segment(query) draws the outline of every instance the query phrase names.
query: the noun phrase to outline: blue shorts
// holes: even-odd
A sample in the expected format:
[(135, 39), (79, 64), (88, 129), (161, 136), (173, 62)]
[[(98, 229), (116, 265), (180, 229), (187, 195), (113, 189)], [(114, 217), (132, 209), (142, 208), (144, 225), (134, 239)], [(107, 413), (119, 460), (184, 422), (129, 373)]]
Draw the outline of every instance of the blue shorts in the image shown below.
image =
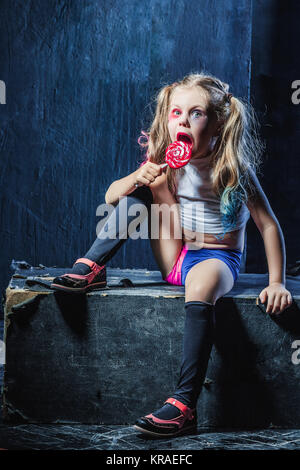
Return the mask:
[(193, 266), (200, 262), (204, 260), (213, 258), (222, 260), (230, 269), (233, 276), (234, 282), (236, 281), (240, 268), (242, 253), (240, 250), (222, 249), (207, 249), (203, 248), (198, 250), (189, 250), (187, 251), (182, 264), (181, 275), (181, 279), (182, 285), (185, 285), (185, 280), (188, 273)]
[(240, 250), (232, 249), (208, 249), (204, 248), (197, 250), (189, 250), (187, 244), (184, 244), (176, 262), (171, 272), (164, 280), (173, 285), (185, 285), (186, 276), (192, 267), (203, 260), (210, 259), (219, 259), (226, 263), (232, 274), (234, 282), (236, 281), (240, 268), (242, 253)]

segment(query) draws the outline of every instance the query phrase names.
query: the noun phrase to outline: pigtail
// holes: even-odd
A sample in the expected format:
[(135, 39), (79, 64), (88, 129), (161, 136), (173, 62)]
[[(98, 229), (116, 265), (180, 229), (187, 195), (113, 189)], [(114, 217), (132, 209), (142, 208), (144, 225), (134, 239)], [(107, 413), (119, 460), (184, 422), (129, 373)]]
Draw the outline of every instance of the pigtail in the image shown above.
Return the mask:
[[(156, 100), (156, 107), (155, 116), (149, 131), (142, 131), (138, 142), (141, 147), (147, 149), (145, 162), (150, 161), (159, 164), (165, 163), (165, 153), (166, 149), (171, 142), (168, 130), (168, 111), (171, 93), (178, 84), (177, 82), (162, 88), (158, 94)], [(176, 177), (175, 170), (169, 167), (167, 167), (166, 173), (168, 186), (171, 192), (175, 197)]]
[[(220, 197), (220, 207), (222, 223), (224, 230), (222, 237), (236, 226), (238, 213), (244, 203), (247, 203), (249, 196), (255, 192), (255, 188), (250, 177), (250, 169), (254, 169), (258, 162), (261, 149), (261, 144), (257, 136), (255, 116), (252, 108), (241, 100), (232, 96), (228, 99), (230, 110), (229, 115), (225, 122), (219, 137), (219, 144), (216, 152), (214, 156), (214, 168), (212, 177), (214, 190)], [(255, 154), (258, 161), (255, 162)]]

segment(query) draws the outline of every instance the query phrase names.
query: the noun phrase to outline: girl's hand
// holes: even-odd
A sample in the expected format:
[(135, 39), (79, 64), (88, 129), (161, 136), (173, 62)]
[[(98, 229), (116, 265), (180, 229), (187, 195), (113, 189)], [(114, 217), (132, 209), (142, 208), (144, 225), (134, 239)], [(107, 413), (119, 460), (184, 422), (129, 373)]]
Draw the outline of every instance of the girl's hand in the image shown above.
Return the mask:
[(136, 180), (135, 184), (140, 186), (144, 185), (148, 186), (155, 181), (156, 178), (161, 175), (163, 170), (160, 165), (152, 162), (148, 162), (142, 166), (138, 171), (136, 175)]
[(266, 313), (274, 313), (279, 314), (292, 304), (292, 297), (290, 292), (285, 288), (284, 284), (278, 282), (274, 282), (264, 289), (263, 289), (259, 295), (259, 299), (263, 304), (268, 300), (266, 311)]

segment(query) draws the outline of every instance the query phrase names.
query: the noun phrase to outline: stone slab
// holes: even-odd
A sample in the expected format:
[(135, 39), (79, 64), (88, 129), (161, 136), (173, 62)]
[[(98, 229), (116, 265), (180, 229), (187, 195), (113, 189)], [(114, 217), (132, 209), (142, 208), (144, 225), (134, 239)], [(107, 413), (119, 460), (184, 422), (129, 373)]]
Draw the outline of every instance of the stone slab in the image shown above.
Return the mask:
[[(156, 271), (108, 269), (108, 288), (84, 295), (67, 295), (49, 290), (45, 285), (28, 282), (36, 280), (46, 284), (55, 275), (64, 271), (53, 268), (33, 269), (17, 268), (6, 292), (5, 323), (6, 360), (3, 395), (4, 421), (9, 422), (45, 423), (118, 424), (132, 424), (136, 418), (158, 408), (176, 387), (180, 365), (184, 312), (184, 287), (168, 286)], [(215, 343), (209, 363), (206, 381), (198, 403), (199, 425), (211, 427), (260, 427), (277, 426), (294, 428), (300, 426), (300, 366), (297, 362), (297, 350), (300, 346), (299, 278), (288, 278), (287, 286), (294, 296), (294, 304), (278, 317), (267, 315), (263, 306), (256, 304), (257, 296), (267, 283), (267, 275), (241, 274), (233, 290), (217, 302)], [(129, 283), (123, 279), (130, 279), (133, 287), (120, 287)]]

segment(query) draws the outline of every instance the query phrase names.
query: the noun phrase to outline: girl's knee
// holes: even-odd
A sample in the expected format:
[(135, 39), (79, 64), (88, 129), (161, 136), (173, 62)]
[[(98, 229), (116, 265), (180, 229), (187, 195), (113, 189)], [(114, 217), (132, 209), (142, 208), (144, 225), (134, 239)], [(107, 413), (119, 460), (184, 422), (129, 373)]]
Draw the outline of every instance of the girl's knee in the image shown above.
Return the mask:
[(205, 285), (202, 285), (198, 283), (198, 284), (186, 286), (185, 291), (185, 300), (186, 302), (191, 301), (200, 301), (204, 302), (215, 305), (217, 298), (217, 292), (213, 289)]
[(217, 300), (231, 290), (234, 284), (233, 279), (228, 267), (222, 262), (218, 263), (219, 260), (208, 260), (208, 262), (204, 261), (193, 267), (187, 275), (185, 282), (186, 299), (191, 300), (207, 301), (207, 302), (215, 304)]
[(206, 263), (205, 261), (193, 267), (188, 273), (185, 282), (185, 292), (187, 301), (192, 300), (196, 300), (215, 304), (222, 293), (225, 292), (224, 280), (218, 268), (218, 265), (214, 267), (211, 263)]

